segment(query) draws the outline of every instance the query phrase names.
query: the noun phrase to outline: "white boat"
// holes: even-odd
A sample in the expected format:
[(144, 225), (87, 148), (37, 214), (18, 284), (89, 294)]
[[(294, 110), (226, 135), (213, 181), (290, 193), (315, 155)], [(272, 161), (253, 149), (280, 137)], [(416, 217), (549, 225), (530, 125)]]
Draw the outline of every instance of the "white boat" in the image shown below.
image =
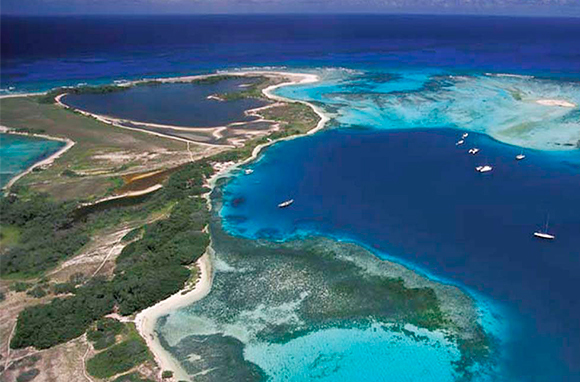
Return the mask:
[(279, 204), (278, 205), (279, 208), (285, 208), (291, 205), (294, 201), (294, 199), (290, 199), (290, 200), (285, 201)]
[(523, 153), (523, 149), (522, 152), (515, 157), (515, 159), (519, 161), (524, 159), (526, 157)]
[(555, 239), (555, 236), (551, 234), (548, 233), (548, 231), (549, 215), (547, 218), (545, 227), (543, 231), (540, 231), (534, 232), (534, 236), (538, 238), (549, 240), (551, 240)]
[(252, 169), (247, 169), (244, 171), (246, 175), (249, 175), (253, 173), (255, 171)]
[(477, 153), (481, 150), (478, 148), (472, 148), (468, 150), (468, 153), (472, 155), (478, 154)]
[(482, 166), (478, 166), (475, 168), (477, 172), (484, 173), (492, 171), (493, 167), (488, 165), (484, 165)]
[(462, 136), (462, 139), (464, 139), (468, 137), (470, 135), (468, 133), (464, 133)]
[(462, 139), (456, 142), (456, 146), (462, 145), (464, 144), (464, 140)]
[(534, 236), (540, 238), (544, 239), (551, 240), (555, 239), (555, 236), (550, 234), (539, 232), (534, 232)]

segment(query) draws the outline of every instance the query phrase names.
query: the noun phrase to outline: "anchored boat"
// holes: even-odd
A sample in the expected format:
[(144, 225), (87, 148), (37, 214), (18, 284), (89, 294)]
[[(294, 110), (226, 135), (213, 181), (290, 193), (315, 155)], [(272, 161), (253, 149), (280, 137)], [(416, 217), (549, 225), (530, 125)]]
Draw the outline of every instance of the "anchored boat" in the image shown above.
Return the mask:
[(484, 165), (482, 166), (478, 166), (475, 168), (477, 172), (484, 173), (492, 171), (493, 167), (488, 165)]
[(534, 232), (534, 236), (538, 238), (549, 240), (551, 240), (555, 239), (555, 236), (551, 234), (548, 233), (548, 229), (549, 217), (548, 215), (546, 222), (545, 227), (543, 231), (540, 231)]
[(468, 150), (468, 153), (472, 155), (476, 155), (480, 150), (479, 148), (472, 148)]
[(294, 199), (290, 199), (290, 200), (285, 201), (279, 204), (278, 205), (279, 208), (285, 208), (291, 205), (292, 203), (293, 205)]

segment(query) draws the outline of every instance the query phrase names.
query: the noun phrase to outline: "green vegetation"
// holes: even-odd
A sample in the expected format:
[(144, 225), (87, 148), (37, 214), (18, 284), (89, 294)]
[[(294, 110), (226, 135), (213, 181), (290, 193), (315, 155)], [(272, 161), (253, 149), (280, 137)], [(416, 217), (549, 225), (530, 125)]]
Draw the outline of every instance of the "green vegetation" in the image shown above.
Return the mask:
[(94, 327), (87, 332), (87, 339), (93, 342), (94, 350), (99, 350), (104, 349), (114, 344), (115, 344), (117, 335), (121, 334), (125, 327), (125, 325), (117, 320), (108, 318), (104, 318), (97, 321)]
[(61, 203), (52, 201), (45, 195), (38, 195), (37, 197), (25, 200), (12, 196), (5, 197), (0, 199), (0, 214), (4, 223), (19, 229), (20, 233), (20, 240), (14, 244), (2, 255), (0, 265), (0, 274), (4, 277), (33, 277), (54, 266), (60, 261), (74, 254), (85, 244), (90, 240), (88, 236), (81, 228), (72, 225), (71, 213), (75, 205), (71, 203)]
[(136, 333), (134, 336), (97, 354), (87, 361), (86, 365), (88, 373), (97, 378), (108, 378), (131, 369), (147, 360), (152, 358), (146, 345), (142, 339)]
[(93, 322), (112, 311), (115, 303), (108, 283), (100, 279), (95, 279), (81, 287), (77, 288), (75, 296), (53, 299), (49, 304), (32, 306), (23, 310), (18, 317), (17, 326), (10, 345), (13, 348), (20, 348), (30, 346), (43, 349), (68, 341), (82, 335)]
[(16, 379), (16, 382), (25, 382), (32, 381), (36, 376), (40, 374), (39, 370), (34, 368), (27, 371), (22, 372)]
[(6, 226), (0, 225), (0, 250), (14, 245), (18, 242), (20, 234), (18, 228), (14, 226)]
[(64, 283), (58, 283), (53, 285), (53, 293), (57, 295), (62, 294), (74, 294), (76, 291), (76, 286), (74, 283), (70, 282), (66, 282)]
[(293, 103), (288, 103), (281, 106), (269, 108), (262, 111), (260, 113), (264, 118), (280, 122), (283, 128), (269, 136), (272, 139), (277, 139), (293, 135), (304, 134), (316, 126), (319, 120), (319, 116), (308, 106), (302, 103), (295, 102)]
[(248, 98), (264, 98), (262, 91), (270, 82), (269, 78), (263, 77), (259, 77), (258, 81), (249, 85), (241, 91), (237, 91), (220, 94), (218, 94), (218, 97), (226, 101), (233, 101)]
[(194, 78), (191, 82), (192, 84), (211, 85), (216, 84), (220, 82), (225, 80), (238, 79), (245, 78), (244, 76), (226, 75), (213, 75), (211, 76), (203, 77), (195, 79)]
[(99, 86), (89, 86), (67, 87), (63, 87), (54, 89), (41, 96), (37, 97), (37, 101), (41, 103), (54, 103), (54, 98), (61, 94), (67, 93), (70, 94), (101, 94), (117, 92), (124, 91), (130, 88), (126, 86), (108, 85), (101, 85)]
[[(34, 346), (38, 348), (47, 348), (80, 336), (96, 321), (117, 307), (120, 314), (128, 315), (152, 305), (179, 291), (192, 273), (187, 267), (196, 261), (204, 252), (209, 242), (209, 234), (200, 231), (207, 225), (209, 217), (205, 200), (199, 195), (207, 190), (203, 186), (204, 177), (214, 171), (205, 160), (186, 165), (172, 175), (165, 187), (144, 205), (130, 208), (149, 210), (169, 203), (174, 206), (168, 218), (157, 221), (144, 227), (142, 238), (127, 245), (118, 257), (114, 276), (112, 280), (95, 279), (84, 285), (76, 287), (73, 292), (71, 285), (66, 285), (75, 295), (52, 300), (49, 304), (29, 307), (20, 314), (11, 346), (15, 348)], [(109, 212), (102, 212), (82, 223), (73, 223), (66, 229), (87, 230), (103, 221), (111, 223), (109, 217), (124, 213), (120, 207)], [(11, 214), (17, 217), (22, 216), (13, 210)]]
[(168, 370), (164, 370), (162, 373), (162, 377), (163, 379), (172, 378), (173, 376), (173, 371)]
[(21, 282), (16, 282), (12, 284), (11, 284), (9, 288), (11, 290), (17, 292), (23, 292), (27, 290), (32, 287), (32, 284), (31, 283)]
[(41, 286), (37, 286), (32, 289), (27, 291), (27, 295), (29, 295), (36, 298), (41, 298), (47, 295), (47, 291), (42, 287)]
[(121, 376), (113, 380), (113, 382), (154, 382), (149, 379), (143, 378), (140, 374), (136, 372), (132, 372)]
[(138, 227), (128, 232), (121, 240), (123, 242), (129, 242), (134, 240), (142, 236), (143, 232), (144, 231), (142, 227)]

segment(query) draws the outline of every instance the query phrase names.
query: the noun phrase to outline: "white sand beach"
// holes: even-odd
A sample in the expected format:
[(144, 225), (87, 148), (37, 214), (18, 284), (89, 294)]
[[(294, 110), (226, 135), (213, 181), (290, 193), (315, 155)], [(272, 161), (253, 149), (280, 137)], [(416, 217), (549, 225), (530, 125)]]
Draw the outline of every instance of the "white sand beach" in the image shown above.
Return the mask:
[(211, 257), (213, 253), (210, 245), (205, 253), (196, 263), (199, 277), (194, 287), (190, 289), (185, 289), (156, 304), (138, 313), (135, 319), (135, 324), (138, 331), (145, 340), (149, 348), (153, 354), (158, 365), (162, 371), (167, 370), (173, 371), (175, 380), (188, 380), (189, 378), (187, 373), (175, 359), (162, 346), (155, 331), (156, 322), (161, 317), (180, 308), (187, 306), (205, 297), (210, 291), (213, 277)]
[[(175, 380), (189, 380), (188, 374), (167, 350), (162, 347), (155, 331), (156, 322), (161, 317), (180, 308), (187, 306), (203, 298), (210, 292), (213, 278), (211, 258), (214, 254), (210, 244), (205, 254), (196, 263), (200, 272), (200, 277), (193, 289), (185, 289), (158, 303), (140, 312), (134, 320), (138, 331), (145, 340), (161, 370), (173, 370)], [(277, 88), (292, 85), (310, 83), (319, 81), (319, 77), (314, 74), (303, 74), (284, 72), (255, 72), (232, 72), (226, 74), (239, 75), (270, 75), (283, 76), (290, 79), (290, 81), (268, 87), (262, 91), (269, 98), (278, 101), (297, 102), (271, 93)], [(214, 175), (209, 179), (207, 184), (212, 190), (215, 186), (217, 179), (226, 176), (234, 169), (257, 158), (262, 149), (278, 141), (294, 139), (301, 135), (297, 135), (259, 145), (253, 151), (251, 157), (238, 163), (230, 162), (222, 164)], [(323, 129), (329, 118), (324, 112), (312, 104), (304, 101), (298, 101), (311, 107), (320, 118), (317, 126), (305, 134), (312, 134)], [(209, 197), (211, 192), (205, 195), (211, 208)], [(191, 81), (191, 76), (186, 78)]]

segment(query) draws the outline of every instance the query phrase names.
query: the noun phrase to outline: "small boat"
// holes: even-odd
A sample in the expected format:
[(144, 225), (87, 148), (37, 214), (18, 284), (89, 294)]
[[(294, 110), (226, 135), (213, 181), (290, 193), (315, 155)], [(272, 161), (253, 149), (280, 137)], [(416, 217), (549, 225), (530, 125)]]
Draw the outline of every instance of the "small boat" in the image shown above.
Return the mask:
[(551, 234), (548, 233), (548, 229), (549, 217), (548, 215), (546, 222), (545, 227), (543, 231), (540, 231), (534, 232), (534, 236), (538, 238), (549, 240), (551, 240), (555, 239), (555, 236)]
[(468, 150), (468, 153), (472, 155), (476, 155), (480, 150), (479, 148), (472, 148)]
[(253, 173), (255, 171), (252, 169), (247, 169), (244, 171), (246, 175), (249, 175)]
[(285, 201), (279, 204), (278, 205), (279, 208), (285, 208), (291, 205), (292, 203), (293, 205), (294, 199), (290, 199), (290, 200)]
[(488, 165), (484, 165), (482, 166), (478, 166), (475, 168), (477, 172), (484, 173), (492, 171), (493, 167)]
[(464, 139), (468, 137), (470, 135), (468, 133), (464, 133), (462, 136), (462, 139)]
[(456, 142), (456, 146), (462, 145), (464, 144), (464, 140), (462, 139)]
[(524, 159), (526, 157), (523, 153), (523, 149), (522, 152), (515, 157), (515, 159), (519, 161)]

